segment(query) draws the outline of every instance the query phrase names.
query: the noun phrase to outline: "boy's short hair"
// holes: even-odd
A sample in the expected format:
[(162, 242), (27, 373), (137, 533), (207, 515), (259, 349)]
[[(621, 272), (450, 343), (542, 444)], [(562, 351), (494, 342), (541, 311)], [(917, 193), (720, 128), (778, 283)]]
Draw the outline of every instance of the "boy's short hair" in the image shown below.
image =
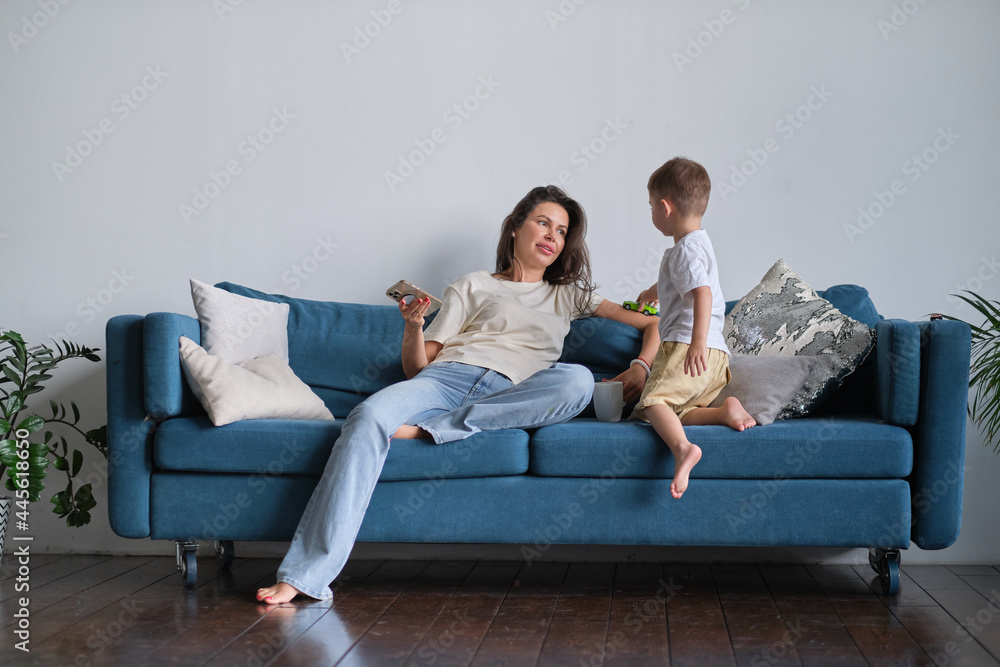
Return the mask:
[(707, 208), (711, 186), (709, 175), (703, 166), (692, 160), (677, 156), (664, 164), (650, 175), (647, 187), (650, 193), (658, 199), (668, 199), (675, 205), (683, 216), (703, 216)]

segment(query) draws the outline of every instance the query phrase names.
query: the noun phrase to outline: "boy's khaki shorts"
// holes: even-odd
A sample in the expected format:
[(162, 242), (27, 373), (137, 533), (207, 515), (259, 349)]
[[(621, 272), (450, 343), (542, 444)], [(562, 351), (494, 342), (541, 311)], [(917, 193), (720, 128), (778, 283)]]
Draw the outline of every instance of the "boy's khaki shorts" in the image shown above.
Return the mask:
[(690, 345), (677, 342), (661, 342), (652, 366), (651, 372), (632, 417), (648, 421), (641, 413), (642, 408), (652, 405), (668, 405), (681, 419), (693, 409), (699, 407), (706, 407), (715, 399), (730, 380), (729, 354), (713, 348), (708, 348), (707, 371), (693, 377), (684, 373), (684, 362)]

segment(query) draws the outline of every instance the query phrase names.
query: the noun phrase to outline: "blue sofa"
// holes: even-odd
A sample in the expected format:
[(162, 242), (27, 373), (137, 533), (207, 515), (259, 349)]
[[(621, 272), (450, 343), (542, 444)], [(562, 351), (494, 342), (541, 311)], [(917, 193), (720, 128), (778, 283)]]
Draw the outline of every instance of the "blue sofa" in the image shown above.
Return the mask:
[[(970, 332), (966, 324), (945, 320), (917, 322), (881, 318), (863, 288), (843, 284), (819, 293), (843, 312), (877, 329), (877, 345), (866, 361), (814, 415), (737, 432), (722, 426), (688, 427), (689, 437), (705, 451), (684, 497), (674, 501), (669, 492), (673, 458), (648, 424), (602, 423), (586, 413), (568, 423), (535, 430), (488, 432), (444, 446), (418, 440), (394, 441), (358, 536), (362, 542), (519, 543), (525, 559), (541, 558), (551, 544), (865, 547), (887, 593), (897, 590), (899, 551), (913, 543), (923, 549), (944, 549), (957, 539), (961, 522)], [(194, 581), (197, 540), (215, 540), (223, 566), (231, 562), (234, 540), (289, 541), (348, 412), (374, 390), (404, 379), (399, 360), (403, 324), (395, 307), (321, 302), (270, 295), (226, 282), (217, 286), (244, 296), (289, 303), (289, 354), (291, 367), (325, 402), (339, 421), (254, 420), (214, 427), (184, 382), (178, 354), (179, 335), (201, 341), (198, 320), (173, 312), (116, 316), (107, 325), (107, 363), (110, 523), (119, 536), (177, 541), (178, 564), (188, 584)], [(587, 365), (598, 379), (615, 375), (639, 352), (640, 338), (634, 328), (594, 317), (573, 323), (562, 360)]]

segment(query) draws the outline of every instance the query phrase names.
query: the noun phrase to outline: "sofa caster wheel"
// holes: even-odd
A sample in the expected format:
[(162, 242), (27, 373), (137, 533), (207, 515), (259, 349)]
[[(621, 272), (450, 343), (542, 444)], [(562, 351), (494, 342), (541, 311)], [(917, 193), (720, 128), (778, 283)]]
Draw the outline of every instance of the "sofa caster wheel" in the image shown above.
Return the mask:
[(870, 566), (875, 573), (880, 573), (879, 564), (878, 550), (875, 548), (869, 548), (868, 557)]
[(177, 567), (183, 579), (185, 587), (194, 587), (197, 577), (197, 552), (198, 546), (196, 542), (188, 540), (183, 542), (177, 541), (176, 545)]
[(227, 571), (230, 570), (234, 560), (234, 542), (230, 540), (215, 541), (215, 547), (220, 569)]
[(879, 580), (884, 595), (894, 595), (898, 593), (899, 585), (899, 575), (900, 553), (897, 549), (870, 548), (869, 553), (869, 562), (874, 571), (878, 574)]
[(889, 552), (886, 556), (884, 572), (880, 573), (880, 582), (884, 594), (889, 595), (894, 595), (898, 593), (899, 585), (899, 554), (897, 550), (896, 552)]

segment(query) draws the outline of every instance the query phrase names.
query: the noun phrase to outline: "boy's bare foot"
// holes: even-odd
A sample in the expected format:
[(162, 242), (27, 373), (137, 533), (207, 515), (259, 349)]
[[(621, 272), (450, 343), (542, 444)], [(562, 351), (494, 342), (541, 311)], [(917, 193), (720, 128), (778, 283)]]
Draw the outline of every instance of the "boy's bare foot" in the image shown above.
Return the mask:
[(724, 412), (725, 423), (732, 428), (736, 430), (741, 431), (756, 425), (756, 421), (743, 407), (739, 400), (734, 397), (729, 397), (724, 402), (722, 407)]
[(283, 582), (279, 582), (273, 586), (262, 588), (257, 591), (256, 598), (259, 601), (271, 605), (275, 605), (290, 601), (300, 594), (300, 591), (288, 584)]
[(431, 437), (428, 432), (414, 425), (401, 425), (394, 434), (392, 438), (409, 439), (426, 439)]
[(681, 453), (679, 456), (675, 454), (675, 466), (674, 477), (670, 488), (672, 496), (676, 499), (681, 497), (688, 487), (689, 477), (690, 472), (699, 461), (702, 455), (702, 451), (700, 447), (690, 442), (680, 446)]

